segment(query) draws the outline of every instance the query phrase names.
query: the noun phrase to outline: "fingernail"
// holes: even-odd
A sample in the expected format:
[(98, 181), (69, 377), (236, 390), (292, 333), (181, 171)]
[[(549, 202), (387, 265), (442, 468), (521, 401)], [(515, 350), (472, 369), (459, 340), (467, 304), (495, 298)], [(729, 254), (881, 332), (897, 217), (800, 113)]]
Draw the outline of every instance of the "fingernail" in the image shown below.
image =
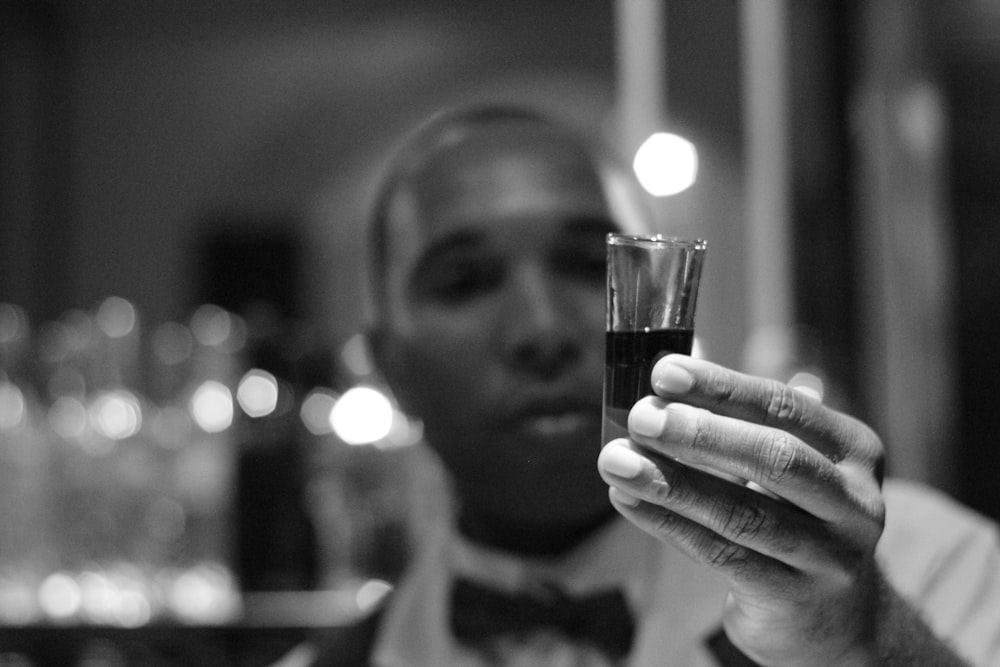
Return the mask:
[(599, 456), (599, 465), (606, 471), (616, 476), (628, 479), (636, 477), (642, 469), (642, 459), (638, 454), (623, 445), (608, 445), (601, 452)]
[(623, 491), (617, 487), (612, 486), (609, 490), (609, 494), (613, 500), (630, 507), (634, 507), (638, 505), (640, 501), (639, 499)]
[(661, 435), (665, 429), (667, 416), (662, 403), (654, 399), (646, 398), (640, 400), (632, 409), (628, 418), (629, 430), (641, 436), (654, 437)]
[(653, 375), (653, 384), (654, 388), (666, 393), (675, 394), (681, 394), (690, 391), (693, 385), (694, 380), (690, 373), (685, 369), (671, 362), (664, 362), (655, 368)]

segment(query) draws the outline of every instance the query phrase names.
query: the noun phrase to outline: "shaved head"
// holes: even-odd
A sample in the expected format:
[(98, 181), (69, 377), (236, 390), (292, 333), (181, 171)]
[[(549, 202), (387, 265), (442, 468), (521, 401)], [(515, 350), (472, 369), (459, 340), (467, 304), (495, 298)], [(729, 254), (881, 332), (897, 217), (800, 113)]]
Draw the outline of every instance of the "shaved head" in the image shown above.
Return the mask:
[[(562, 169), (547, 178), (571, 183), (582, 179), (591, 182), (593, 196), (602, 199), (616, 225), (624, 230), (642, 233), (649, 229), (649, 217), (631, 180), (605, 147), (584, 137), (564, 125), (533, 109), (516, 106), (492, 105), (465, 107), (439, 113), (420, 126), (395, 154), (376, 194), (369, 230), (370, 275), (377, 323), (382, 321), (391, 302), (390, 269), (399, 246), (411, 242), (414, 234), (420, 234), (421, 221), (435, 214), (435, 202), (454, 202), (456, 193), (475, 192), (487, 198), (501, 190), (520, 194), (525, 190), (517, 180), (527, 181), (538, 176), (524, 165), (523, 156), (533, 153), (546, 162), (558, 161)], [(472, 197), (465, 197), (469, 216), (477, 215), (482, 202)], [(539, 184), (550, 190), (559, 188), (558, 181)]]

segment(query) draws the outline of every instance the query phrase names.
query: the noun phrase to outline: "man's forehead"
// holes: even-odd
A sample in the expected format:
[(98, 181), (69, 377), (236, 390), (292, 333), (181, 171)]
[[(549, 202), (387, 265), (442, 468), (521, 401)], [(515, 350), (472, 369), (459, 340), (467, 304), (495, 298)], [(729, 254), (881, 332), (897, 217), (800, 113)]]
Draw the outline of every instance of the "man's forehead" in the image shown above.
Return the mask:
[(505, 128), (471, 132), (439, 147), (425, 158), (399, 185), (389, 208), (390, 233), (395, 237), (439, 233), (451, 225), (500, 224), (506, 220), (555, 215), (607, 216), (607, 206), (599, 174), (590, 156), (583, 147), (550, 130), (530, 127), (515, 131)]

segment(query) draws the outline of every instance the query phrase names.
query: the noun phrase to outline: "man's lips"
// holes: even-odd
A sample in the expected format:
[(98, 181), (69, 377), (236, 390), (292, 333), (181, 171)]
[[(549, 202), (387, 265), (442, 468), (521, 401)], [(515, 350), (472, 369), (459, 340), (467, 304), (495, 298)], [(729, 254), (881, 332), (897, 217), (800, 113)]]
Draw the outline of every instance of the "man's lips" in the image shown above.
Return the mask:
[(593, 415), (573, 412), (554, 415), (537, 415), (526, 419), (520, 422), (520, 429), (536, 436), (549, 438), (573, 435), (586, 431), (593, 423)]
[(601, 406), (590, 401), (564, 400), (545, 400), (536, 402), (514, 411), (504, 420), (510, 428), (527, 436), (546, 438), (569, 436), (577, 436), (589, 433), (600, 423), (601, 413)]

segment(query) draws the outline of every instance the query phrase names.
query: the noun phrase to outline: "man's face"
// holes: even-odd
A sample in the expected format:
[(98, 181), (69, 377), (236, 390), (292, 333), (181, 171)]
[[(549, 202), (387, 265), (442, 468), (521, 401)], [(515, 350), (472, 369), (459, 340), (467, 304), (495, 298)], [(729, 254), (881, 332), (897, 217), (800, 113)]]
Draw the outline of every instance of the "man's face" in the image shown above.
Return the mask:
[(600, 440), (604, 346), (605, 234), (613, 229), (598, 178), (580, 150), (543, 129), (483, 131), (435, 154), (396, 196), (390, 217), (385, 318), (380, 350), (382, 366), (405, 408), (423, 420), (427, 437), (453, 475), (465, 510), (532, 527), (585, 523), (607, 512), (606, 488), (594, 468)]

